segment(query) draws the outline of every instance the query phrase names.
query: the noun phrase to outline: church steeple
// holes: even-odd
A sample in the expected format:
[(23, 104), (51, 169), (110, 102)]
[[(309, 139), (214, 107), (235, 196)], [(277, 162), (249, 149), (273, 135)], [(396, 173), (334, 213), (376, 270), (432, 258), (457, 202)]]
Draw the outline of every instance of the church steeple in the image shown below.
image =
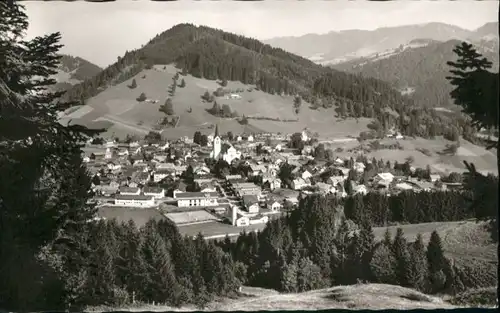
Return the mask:
[(216, 124), (215, 129), (215, 131), (214, 138), (219, 137), (218, 124)]

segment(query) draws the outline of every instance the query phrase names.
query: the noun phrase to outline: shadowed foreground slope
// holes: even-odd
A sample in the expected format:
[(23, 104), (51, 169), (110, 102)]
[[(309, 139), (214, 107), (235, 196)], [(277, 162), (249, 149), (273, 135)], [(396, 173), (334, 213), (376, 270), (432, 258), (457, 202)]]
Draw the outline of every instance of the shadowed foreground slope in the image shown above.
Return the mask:
[[(271, 310), (310, 310), (333, 309), (450, 309), (459, 307), (451, 304), (438, 297), (431, 296), (406, 288), (398, 286), (381, 284), (359, 284), (361, 285), (341, 286), (301, 293), (281, 294), (273, 290), (249, 287), (243, 287), (241, 295), (238, 299), (226, 299), (208, 304), (204, 311), (228, 311), (243, 310), (248, 311)], [(123, 311), (163, 311), (167, 310), (178, 311), (184, 311), (199, 310), (194, 307), (175, 308), (164, 306), (145, 305), (131, 308), (119, 308)], [(105, 308), (99, 308), (91, 311), (98, 312), (106, 310)]]

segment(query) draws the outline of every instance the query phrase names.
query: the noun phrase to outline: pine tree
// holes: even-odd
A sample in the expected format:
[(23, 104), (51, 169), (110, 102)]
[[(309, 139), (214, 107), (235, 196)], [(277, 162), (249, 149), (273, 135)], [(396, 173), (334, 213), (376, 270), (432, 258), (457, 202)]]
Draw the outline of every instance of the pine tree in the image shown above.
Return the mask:
[(410, 287), (410, 282), (411, 264), (410, 255), (408, 249), (408, 245), (406, 240), (402, 229), (398, 227), (394, 241), (393, 246), (393, 250), (396, 262), (395, 267), (395, 271), (397, 279), (400, 285), (406, 287)]
[(147, 265), (148, 283), (144, 288), (146, 289), (147, 299), (160, 303), (168, 303), (174, 305), (179, 305), (180, 295), (181, 291), (175, 276), (174, 268), (170, 259), (170, 256), (167, 252), (166, 244), (162, 237), (158, 233), (154, 224), (146, 225), (144, 232), (144, 244), (142, 248), (143, 255)]
[(323, 288), (325, 286), (325, 282), (321, 274), (321, 269), (315, 264), (307, 257), (302, 257), (299, 261), (298, 267), (297, 280), (297, 291), (301, 292), (310, 290)]
[(363, 280), (367, 280), (369, 281), (373, 279), (372, 275), (370, 271), (370, 264), (372, 257), (375, 244), (375, 238), (372, 227), (368, 219), (364, 219), (361, 223), (360, 227), (361, 226), (359, 234), (359, 239), (360, 251), (362, 252), (361, 259), (361, 272), (362, 272), (361, 276)]
[(171, 98), (167, 98), (163, 106), (160, 107), (159, 111), (160, 111), (168, 115), (174, 115), (175, 113), (173, 108), (173, 104)]
[(449, 72), (455, 76), (446, 77), (455, 88), (450, 94), (457, 105), (462, 106), (463, 110), (472, 117), (474, 123), (480, 126), (488, 129), (492, 127), (498, 128), (498, 88), (499, 82), (497, 73), (492, 73), (487, 70), (492, 68), (492, 63), (485, 58), (471, 45), (463, 41), (461, 45), (457, 45), (453, 51), (457, 54), (458, 58), (457, 62), (446, 62), (453, 69)]
[(135, 99), (139, 102), (142, 102), (146, 100), (147, 98), (146, 94), (145, 93), (141, 93), (137, 99)]
[(382, 242), (382, 243), (388, 247), (392, 247), (393, 244), (391, 232), (390, 232), (389, 228), (386, 228)]
[(297, 291), (297, 285), (298, 263), (298, 259), (296, 258), (293, 259), (287, 264), (284, 254), (280, 258), (280, 266), (279, 270), (280, 276), (280, 290), (286, 292), (290, 292), (292, 293)]
[(430, 288), (431, 292), (437, 292), (441, 291), (445, 287), (446, 279), (445, 273), (442, 271), (445, 269), (446, 261), (443, 250), (442, 245), (441, 239), (437, 231), (432, 231), (430, 239), (427, 248), (427, 260), (429, 271), (429, 276)]
[[(23, 40), (29, 23), (23, 7), (17, 3), (9, 4), (1, 1), (0, 6), (0, 93), (0, 119), (0, 219), (2, 223), (2, 240), (0, 245), (0, 305), (4, 310), (16, 311), (23, 310), (62, 309), (68, 299), (62, 296), (53, 303), (39, 293), (52, 278), (61, 281), (61, 288), (68, 282), (61, 278), (68, 264), (64, 262), (59, 268), (49, 260), (60, 260), (61, 255), (55, 256), (54, 246), (64, 247), (69, 251), (77, 247), (80, 240), (76, 234), (95, 213), (95, 209), (86, 202), (91, 197), (90, 186), (91, 182), (81, 158), (81, 146), (91, 135), (99, 133), (78, 125), (63, 126), (59, 121), (57, 112), (76, 104), (59, 101), (63, 92), (52, 92), (46, 88), (57, 82), (49, 76), (55, 74), (61, 57), (58, 55), (60, 34), (56, 33), (27, 40)], [(42, 248), (47, 250), (50, 258), (40, 262), (35, 258)], [(48, 269), (53, 272), (49, 278)], [(63, 290), (51, 290), (55, 293)]]
[(201, 144), (201, 137), (202, 135), (200, 131), (196, 131), (194, 134), (193, 138), (193, 142), (197, 144)]
[(396, 274), (394, 270), (396, 261), (390, 247), (384, 244), (380, 244), (375, 250), (372, 257), (370, 264), (370, 269), (375, 281), (379, 283), (390, 284), (397, 284), (397, 279)]
[(137, 86), (136, 80), (134, 79), (133, 79), (130, 86), (128, 87), (131, 89), (135, 89)]
[(218, 101), (214, 101), (214, 103), (211, 110), (211, 114), (215, 115), (216, 116), (220, 116), (221, 114), (222, 109), (220, 105), (216, 102)]
[(425, 286), (426, 280), (428, 276), (427, 273), (428, 270), (426, 256), (426, 252), (425, 248), (421, 234), (418, 234), (415, 241), (411, 246), (410, 250), (411, 268), (410, 274), (409, 281), (410, 286), (420, 291), (425, 291)]

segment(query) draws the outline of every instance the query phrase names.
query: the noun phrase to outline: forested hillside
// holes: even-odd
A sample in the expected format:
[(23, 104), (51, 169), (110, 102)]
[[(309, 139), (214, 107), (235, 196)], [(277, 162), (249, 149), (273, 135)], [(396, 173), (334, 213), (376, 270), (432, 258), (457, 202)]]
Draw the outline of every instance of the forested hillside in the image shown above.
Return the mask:
[(102, 68), (86, 60), (79, 57), (74, 57), (69, 55), (61, 54), (60, 64), (54, 77), (57, 82), (52, 88), (59, 90), (66, 90), (77, 84), (82, 82), (87, 79), (90, 79), (102, 71)]
[(202, 77), (208, 79), (223, 79), (240, 81), (249, 84), (254, 84), (264, 91), (271, 93), (299, 94), (306, 100), (310, 100), (315, 92), (313, 87), (318, 79), (322, 79), (323, 75), (335, 78), (327, 88), (337, 94), (342, 94), (345, 101), (351, 100), (352, 93), (343, 89), (350, 89), (353, 83), (361, 84), (360, 88), (364, 89), (365, 98), (375, 98), (383, 100), (397, 99), (400, 104), (407, 101), (385, 83), (372, 80), (364, 80), (358, 77), (320, 66), (308, 60), (262, 43), (256, 40), (206, 27), (198, 27), (188, 24), (180, 24), (157, 36), (140, 49), (127, 53), (114, 64), (110, 66), (97, 76), (74, 87), (67, 94), (68, 98), (82, 100), (94, 96), (109, 86), (124, 81), (135, 75), (143, 68), (147, 68), (154, 64), (167, 64), (174, 63), (185, 72), (197, 77)]
[[(446, 107), (452, 104), (450, 93), (452, 87), (446, 79), (449, 74), (450, 67), (445, 62), (457, 59), (452, 49), (461, 42), (454, 40), (443, 42), (431, 41), (425, 46), (397, 50), (386, 55), (375, 55), (371, 57), (363, 58), (340, 64), (334, 66), (334, 68), (354, 73), (360, 74), (366, 77), (373, 77), (389, 82), (396, 88), (403, 91), (408, 90), (417, 105), (431, 107)], [(477, 50), (494, 63), (494, 70), (498, 71), (498, 51), (494, 52), (482, 49), (479, 45)]]
[[(70, 89), (66, 96), (73, 100), (82, 101), (94, 96), (112, 85), (128, 80), (145, 68), (150, 68), (154, 64), (166, 64), (175, 63), (179, 70), (205, 79), (234, 80), (249, 84), (254, 84), (263, 91), (274, 94), (300, 95), (313, 109), (326, 110), (325, 114), (337, 115), (343, 117), (365, 117), (377, 119), (375, 131), (381, 136), (387, 130), (394, 127), (405, 135), (431, 138), (435, 136), (446, 136), (456, 141), (461, 135), (470, 140), (474, 140), (475, 129), (471, 127), (469, 120), (459, 114), (445, 115), (427, 107), (443, 106), (450, 103), (448, 93), (451, 89), (445, 78), (449, 69), (446, 62), (455, 58), (452, 51), (454, 45), (459, 42), (452, 41), (442, 44), (432, 42), (426, 47), (405, 50), (392, 57), (380, 60), (366, 67), (371, 76), (365, 73), (364, 68), (349, 69), (355, 72), (350, 74), (316, 64), (308, 60), (280, 49), (271, 47), (253, 39), (202, 26), (198, 27), (188, 24), (180, 24), (156, 36), (140, 49), (130, 52), (96, 76)], [(416, 101), (395, 89), (401, 86), (393, 81), (402, 82), (406, 85), (417, 85), (418, 93), (412, 94)], [(394, 82), (393, 86), (379, 78)]]

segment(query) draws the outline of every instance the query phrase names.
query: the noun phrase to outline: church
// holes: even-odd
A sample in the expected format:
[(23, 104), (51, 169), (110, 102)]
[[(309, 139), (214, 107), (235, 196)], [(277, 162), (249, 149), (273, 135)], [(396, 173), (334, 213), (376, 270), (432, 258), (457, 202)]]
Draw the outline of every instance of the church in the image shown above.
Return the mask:
[(223, 152), (223, 149), (221, 140), (218, 129), (218, 125), (216, 124), (214, 137), (212, 145), (212, 152), (210, 153), (210, 157), (215, 160), (223, 159), (225, 161), (230, 165), (233, 161), (233, 160), (241, 158), (241, 152), (236, 150), (233, 146), (229, 144)]

